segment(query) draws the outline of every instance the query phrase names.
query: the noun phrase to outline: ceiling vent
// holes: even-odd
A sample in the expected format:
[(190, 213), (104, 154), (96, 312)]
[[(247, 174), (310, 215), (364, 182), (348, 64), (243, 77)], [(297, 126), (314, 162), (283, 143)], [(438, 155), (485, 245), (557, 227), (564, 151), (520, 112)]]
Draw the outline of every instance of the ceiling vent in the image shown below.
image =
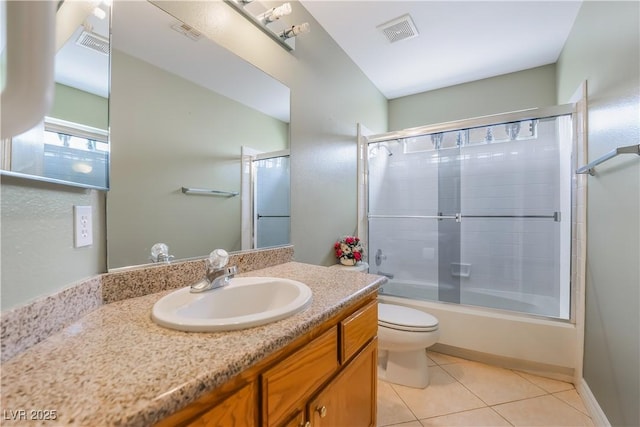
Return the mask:
[(391, 44), (399, 41), (413, 38), (419, 35), (415, 25), (409, 14), (407, 14), (376, 27), (381, 30), (387, 38)]
[(102, 54), (107, 55), (109, 54), (109, 40), (95, 33), (83, 30), (76, 41), (76, 44), (95, 51)]
[(182, 22), (179, 21), (171, 26), (172, 29), (182, 34), (195, 41), (199, 40), (202, 35), (199, 31), (192, 27)]

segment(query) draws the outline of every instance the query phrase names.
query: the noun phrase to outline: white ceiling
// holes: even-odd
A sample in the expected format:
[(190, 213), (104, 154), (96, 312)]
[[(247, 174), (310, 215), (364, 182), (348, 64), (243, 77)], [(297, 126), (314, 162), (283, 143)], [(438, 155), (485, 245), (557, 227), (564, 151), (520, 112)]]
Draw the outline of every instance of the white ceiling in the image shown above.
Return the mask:
[[(61, 49), (56, 53), (55, 68), (55, 81), (59, 83), (85, 91), (103, 97), (108, 97), (109, 77), (109, 56), (102, 54), (77, 44), (78, 38), (85, 29), (89, 32), (104, 38), (109, 38), (109, 19), (100, 19), (90, 14), (83, 18), (81, 14), (71, 15), (78, 21), (62, 22), (59, 14), (56, 26), (70, 26), (77, 29), (70, 36), (66, 42), (60, 40)], [(100, 7), (108, 13), (108, 8), (101, 3)], [(77, 4), (70, 5), (77, 7), (79, 11), (84, 10)], [(87, 29), (82, 25), (87, 24)]]
[[(572, 27), (581, 4), (579, 0), (533, 1), (516, 0), (502, 1), (430, 1), (362, 0), (358, 1), (300, 0), (302, 4), (388, 99), (394, 98), (527, 69), (556, 62)], [(411, 15), (419, 33), (418, 37), (391, 43), (377, 27), (407, 13)]]

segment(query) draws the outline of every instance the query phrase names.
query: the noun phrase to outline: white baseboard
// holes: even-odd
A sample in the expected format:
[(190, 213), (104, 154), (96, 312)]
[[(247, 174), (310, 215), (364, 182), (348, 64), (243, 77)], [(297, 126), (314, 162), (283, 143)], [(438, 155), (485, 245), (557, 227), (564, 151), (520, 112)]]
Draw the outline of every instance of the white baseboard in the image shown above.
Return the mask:
[(595, 426), (600, 427), (611, 427), (611, 425), (590, 389), (584, 378), (582, 378), (576, 385), (576, 389), (583, 401)]

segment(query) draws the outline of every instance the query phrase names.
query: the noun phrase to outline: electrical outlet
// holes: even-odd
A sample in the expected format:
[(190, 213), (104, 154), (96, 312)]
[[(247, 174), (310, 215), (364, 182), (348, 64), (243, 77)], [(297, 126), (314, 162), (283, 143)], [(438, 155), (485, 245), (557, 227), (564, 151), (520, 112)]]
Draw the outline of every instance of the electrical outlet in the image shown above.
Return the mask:
[(92, 236), (92, 206), (74, 206), (74, 247), (78, 248), (92, 245), (93, 241)]

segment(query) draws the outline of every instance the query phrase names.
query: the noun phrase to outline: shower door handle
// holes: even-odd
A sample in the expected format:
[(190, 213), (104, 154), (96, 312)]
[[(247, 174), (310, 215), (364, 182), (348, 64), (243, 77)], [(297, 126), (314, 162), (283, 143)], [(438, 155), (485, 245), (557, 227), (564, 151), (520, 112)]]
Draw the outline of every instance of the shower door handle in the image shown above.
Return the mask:
[(440, 220), (445, 219), (454, 219), (459, 222), (460, 222), (461, 215), (459, 213), (452, 215), (444, 215), (440, 212), (439, 215), (379, 215), (369, 214), (367, 219), (436, 219)]
[(453, 215), (445, 215), (441, 212), (439, 212), (438, 217), (439, 220), (446, 219), (455, 219), (456, 222), (459, 223), (461, 222), (462, 217), (461, 213), (456, 213)]

